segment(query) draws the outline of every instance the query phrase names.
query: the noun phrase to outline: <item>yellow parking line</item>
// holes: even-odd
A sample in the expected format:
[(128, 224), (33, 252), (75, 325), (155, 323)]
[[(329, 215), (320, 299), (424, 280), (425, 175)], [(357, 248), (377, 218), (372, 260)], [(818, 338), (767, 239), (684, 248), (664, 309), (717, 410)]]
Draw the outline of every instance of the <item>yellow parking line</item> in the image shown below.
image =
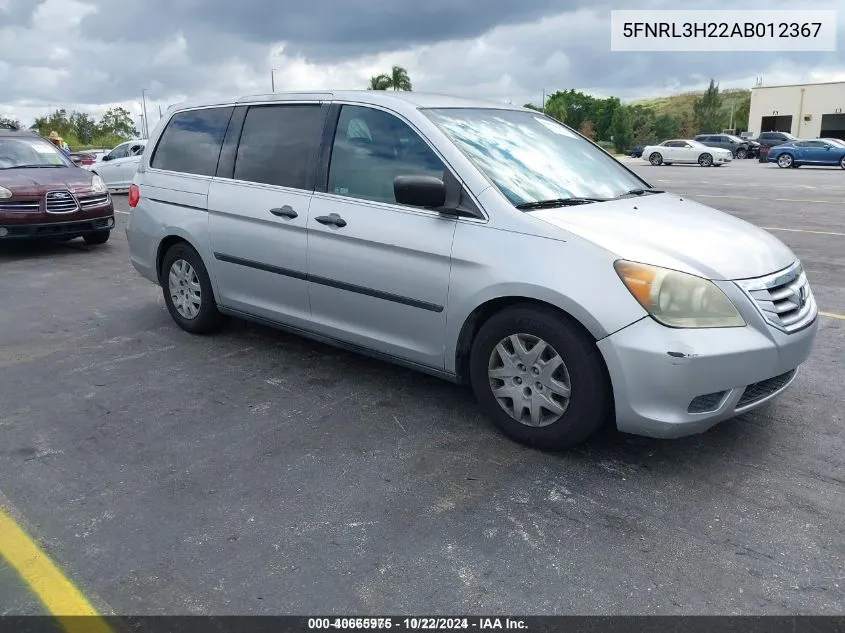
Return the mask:
[[(41, 549), (18, 525), (7, 513), (0, 509), (0, 554), (19, 575), (50, 613), (55, 616), (67, 633), (114, 633), (110, 627), (84, 596)], [(75, 616), (90, 616), (80, 618)]]
[(831, 318), (843, 320), (845, 320), (845, 315), (820, 311), (819, 314), (826, 317)]

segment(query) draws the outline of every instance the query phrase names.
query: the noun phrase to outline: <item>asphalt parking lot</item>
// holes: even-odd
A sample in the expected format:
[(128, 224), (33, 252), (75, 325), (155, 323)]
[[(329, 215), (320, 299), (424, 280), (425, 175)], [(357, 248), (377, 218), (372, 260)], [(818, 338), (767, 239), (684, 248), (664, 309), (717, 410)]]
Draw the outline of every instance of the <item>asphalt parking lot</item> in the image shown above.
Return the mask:
[[(427, 613), (608, 614), (840, 614), (845, 612), (845, 352), (845, 172), (839, 169), (780, 169), (746, 160), (722, 168), (660, 167), (625, 159), (653, 183), (770, 229), (802, 258), (823, 315), (814, 354), (790, 390), (775, 403), (694, 437), (666, 442), (606, 432), (590, 444), (560, 456), (531, 451), (503, 438), (480, 416), (469, 393), (446, 382), (257, 326), (235, 323), (214, 338), (192, 337), (172, 324), (158, 289), (139, 277), (130, 265), (122, 222), (106, 246), (88, 248), (80, 241), (49, 246), (0, 246), (0, 506), (5, 507), (101, 611), (116, 614)], [(0, 558), (0, 613), (35, 613), (41, 608), (29, 590)], [(127, 211), (125, 195), (117, 197), (119, 211)]]

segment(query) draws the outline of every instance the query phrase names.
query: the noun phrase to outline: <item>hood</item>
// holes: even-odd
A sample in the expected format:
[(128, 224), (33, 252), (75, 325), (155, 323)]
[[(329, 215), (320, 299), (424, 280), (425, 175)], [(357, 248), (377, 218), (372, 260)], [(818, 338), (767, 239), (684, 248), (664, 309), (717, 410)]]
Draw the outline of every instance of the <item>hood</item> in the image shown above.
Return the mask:
[(762, 276), (785, 268), (797, 259), (788, 247), (769, 233), (751, 224), (730, 215), (673, 194), (648, 194), (638, 198), (629, 198), (580, 206), (546, 209), (528, 212), (532, 216), (584, 238), (624, 259), (679, 270), (711, 279), (730, 280)]
[(92, 180), (92, 172), (73, 166), (75, 167), (49, 168), (10, 169), (0, 170), (0, 185), (11, 190), (16, 194), (31, 193), (40, 193), (47, 188), (67, 188), (73, 191), (90, 189)]

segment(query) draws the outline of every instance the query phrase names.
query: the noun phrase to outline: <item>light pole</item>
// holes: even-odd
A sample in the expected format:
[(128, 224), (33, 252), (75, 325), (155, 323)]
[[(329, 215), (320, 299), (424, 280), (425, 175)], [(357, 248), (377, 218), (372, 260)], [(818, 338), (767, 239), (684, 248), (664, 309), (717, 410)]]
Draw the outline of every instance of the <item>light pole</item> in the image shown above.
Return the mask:
[(144, 138), (149, 138), (148, 118), (147, 114), (147, 110), (145, 98), (145, 94), (148, 89), (142, 89), (142, 98), (144, 114)]
[(275, 93), (275, 79), (274, 74), (275, 76), (275, 71), (279, 69), (275, 68), (272, 68), (271, 71), (271, 92)]

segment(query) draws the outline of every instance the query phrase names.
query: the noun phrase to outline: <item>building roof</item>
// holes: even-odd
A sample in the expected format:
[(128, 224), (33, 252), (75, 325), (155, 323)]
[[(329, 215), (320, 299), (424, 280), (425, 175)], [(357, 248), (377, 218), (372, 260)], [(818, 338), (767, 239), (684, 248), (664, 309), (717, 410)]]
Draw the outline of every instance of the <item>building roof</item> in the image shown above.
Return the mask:
[(763, 90), (773, 88), (794, 88), (818, 86), (837, 85), (845, 86), (845, 81), (834, 81), (830, 82), (801, 83), (797, 84), (789, 84), (769, 85), (752, 87), (752, 90)]

